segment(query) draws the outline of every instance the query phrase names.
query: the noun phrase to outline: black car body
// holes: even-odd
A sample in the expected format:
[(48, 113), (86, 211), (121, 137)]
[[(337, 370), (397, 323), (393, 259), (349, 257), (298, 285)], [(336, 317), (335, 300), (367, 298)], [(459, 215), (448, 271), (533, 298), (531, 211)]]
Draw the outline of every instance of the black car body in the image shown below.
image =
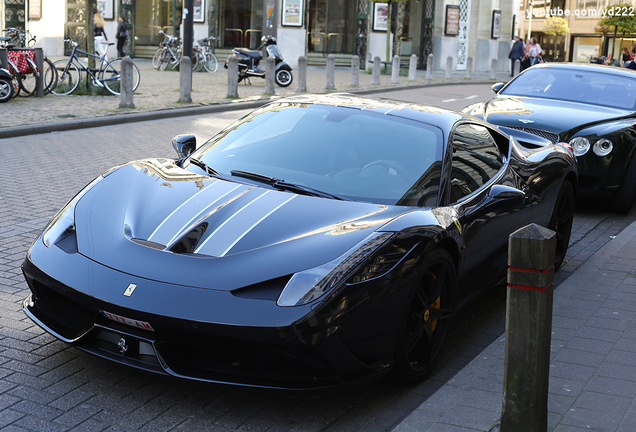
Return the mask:
[(455, 311), (483, 288), (505, 278), (508, 234), (531, 222), (558, 229), (560, 250), (556, 251), (562, 261), (571, 227), (577, 171), (571, 151), (559, 144), (528, 150), (480, 119), (437, 108), (341, 95), (298, 97), (274, 102), (249, 114), (192, 153), (192, 138), (180, 136), (174, 142), (181, 159), (147, 159), (119, 166), (99, 176), (58, 213), (30, 249), (22, 268), (32, 293), (22, 307), (32, 320), (59, 338), (93, 354), (148, 371), (210, 382), (294, 390), (323, 389), (393, 370), (398, 379), (410, 381), (425, 377), (439, 357)]
[(631, 207), (636, 189), (636, 163), (633, 158), (636, 144), (636, 74), (632, 70), (600, 65), (560, 63), (547, 63), (538, 65), (524, 71), (504, 86), (501, 82), (492, 86), (498, 95), (491, 100), (469, 106), (462, 110), (496, 125), (511, 127), (535, 134), (551, 142), (570, 142), (577, 157), (579, 177), (578, 194), (585, 200), (607, 200), (616, 211), (626, 213)]

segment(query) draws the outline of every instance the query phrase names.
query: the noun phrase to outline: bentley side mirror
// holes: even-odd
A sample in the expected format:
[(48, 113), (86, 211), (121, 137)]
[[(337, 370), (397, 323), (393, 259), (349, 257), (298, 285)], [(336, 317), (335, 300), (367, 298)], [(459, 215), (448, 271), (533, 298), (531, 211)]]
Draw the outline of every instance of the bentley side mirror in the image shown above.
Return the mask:
[(181, 134), (183, 135), (178, 135), (172, 138), (172, 144), (174, 148), (180, 159), (184, 159), (194, 152), (196, 148), (196, 139), (194, 135), (186, 134)]
[(500, 82), (498, 83), (496, 83), (491, 86), (492, 91), (493, 91), (496, 93), (498, 93), (505, 84), (506, 83)]

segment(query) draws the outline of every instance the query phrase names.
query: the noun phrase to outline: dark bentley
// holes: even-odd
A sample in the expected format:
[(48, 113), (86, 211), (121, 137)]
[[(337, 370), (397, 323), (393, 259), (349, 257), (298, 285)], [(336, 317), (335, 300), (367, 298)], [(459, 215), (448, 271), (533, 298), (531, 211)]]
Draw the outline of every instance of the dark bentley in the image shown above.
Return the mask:
[(546, 63), (525, 70), (507, 84), (497, 83), (491, 87), (498, 95), (489, 101), (472, 105), (462, 110), (496, 125), (506, 126), (535, 134), (552, 143), (562, 141), (570, 144), (577, 158), (579, 181), (578, 193), (583, 199), (604, 200), (615, 211), (626, 214), (631, 209), (636, 189), (636, 162), (635, 158), (636, 136), (636, 73), (632, 70), (606, 66), (586, 64)]
[(508, 235), (531, 222), (557, 230), (557, 268), (563, 259), (571, 231), (577, 175), (572, 151), (560, 143), (532, 149), (475, 117), (432, 107), (342, 95), (296, 97), (275, 101), (247, 115), (196, 149), (195, 137), (183, 134), (173, 139), (178, 158), (139, 160), (110, 169), (86, 186), (53, 218), (30, 249), (22, 268), (32, 294), (23, 302), (24, 313), (48, 332), (78, 348), (114, 362), (162, 374), (215, 383), (293, 390), (320, 390), (390, 372), (396, 380), (411, 382), (423, 379), (439, 359), (456, 311), (483, 288), (506, 279)]

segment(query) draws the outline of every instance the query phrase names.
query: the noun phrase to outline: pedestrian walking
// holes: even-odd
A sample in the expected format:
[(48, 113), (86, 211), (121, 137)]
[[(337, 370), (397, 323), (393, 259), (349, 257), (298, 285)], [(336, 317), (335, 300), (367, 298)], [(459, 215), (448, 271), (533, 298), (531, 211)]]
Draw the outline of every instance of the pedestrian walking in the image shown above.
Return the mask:
[(128, 35), (127, 33), (127, 29), (124, 16), (120, 15), (118, 19), (118, 26), (116, 35), (117, 43), (117, 48), (118, 56), (123, 58), (125, 55), (123, 48)]
[(530, 48), (529, 52), (531, 59), (531, 66), (533, 66), (539, 62), (543, 51), (542, 48), (535, 37), (533, 35), (532, 40), (532, 44)]
[(103, 18), (101, 14), (95, 12), (94, 17), (94, 43), (96, 52), (107, 61), (107, 49), (105, 43), (108, 43), (108, 40), (104, 30), (105, 23)]
[(509, 57), (511, 60), (511, 72), (510, 76), (512, 77), (514, 75), (514, 71), (515, 61), (518, 60), (522, 62), (524, 55), (524, 44), (519, 36), (515, 36), (514, 39), (515, 41), (510, 51)]

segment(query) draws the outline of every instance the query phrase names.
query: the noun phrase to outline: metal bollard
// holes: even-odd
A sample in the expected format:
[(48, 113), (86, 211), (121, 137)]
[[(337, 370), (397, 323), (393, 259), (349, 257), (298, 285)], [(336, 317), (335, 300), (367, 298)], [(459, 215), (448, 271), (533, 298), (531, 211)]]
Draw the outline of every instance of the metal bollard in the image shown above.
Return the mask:
[(447, 58), (445, 75), (445, 79), (450, 79), (451, 77), (452, 70), (453, 60), (452, 56), (448, 56)]
[(335, 58), (333, 54), (328, 54), (326, 62), (326, 85), (325, 89), (330, 90), (335, 90)]
[(307, 92), (307, 58), (304, 56), (300, 56), (298, 60), (298, 83), (297, 92)]
[(393, 57), (392, 64), (392, 72), (391, 83), (394, 84), (399, 84), (400, 62), (400, 58), (397, 54)]
[(275, 95), (275, 73), (276, 75), (275, 66), (275, 60), (273, 56), (268, 56), (266, 60), (266, 64), (265, 87), (265, 95)]
[(416, 54), (412, 54), (410, 57), (408, 80), (409, 81), (414, 81), (416, 80), (416, 76), (417, 62), (418, 59)]
[(472, 77), (473, 58), (469, 56), (467, 59), (466, 66), (465, 79), (471, 79)]
[(433, 78), (434, 55), (434, 54), (430, 53), (428, 56), (427, 64), (426, 69), (426, 79), (428, 80), (432, 80)]
[(192, 62), (189, 56), (183, 55), (180, 60), (180, 82), (179, 97), (178, 102), (191, 103), (192, 101), (191, 97), (192, 85)]
[(135, 108), (133, 101), (133, 89), (134, 85), (133, 80), (133, 63), (131, 58), (127, 55), (121, 60), (120, 97), (120, 101), (119, 108)]
[(554, 264), (556, 244), (556, 233), (533, 223), (512, 233), (509, 238), (508, 279), (506, 315), (503, 403), (500, 432), (518, 432), (543, 431), (547, 430), (550, 350), (553, 301)]
[(491, 70), (490, 79), (496, 79), (496, 75), (498, 63), (497, 59), (493, 59), (491, 63)]
[(514, 63), (513, 73), (515, 77), (516, 76), (520, 73), (521, 67), (521, 63), (519, 59), (516, 59)]
[(377, 57), (374, 57), (373, 66), (373, 72), (372, 85), (380, 85), (380, 73), (381, 61), (379, 56), (375, 56)]
[(351, 72), (351, 87), (359, 87), (359, 79), (360, 61), (359, 56), (355, 55), (352, 57)]
[(227, 98), (239, 98), (238, 91), (238, 57), (232, 54), (228, 59), (228, 89)]

